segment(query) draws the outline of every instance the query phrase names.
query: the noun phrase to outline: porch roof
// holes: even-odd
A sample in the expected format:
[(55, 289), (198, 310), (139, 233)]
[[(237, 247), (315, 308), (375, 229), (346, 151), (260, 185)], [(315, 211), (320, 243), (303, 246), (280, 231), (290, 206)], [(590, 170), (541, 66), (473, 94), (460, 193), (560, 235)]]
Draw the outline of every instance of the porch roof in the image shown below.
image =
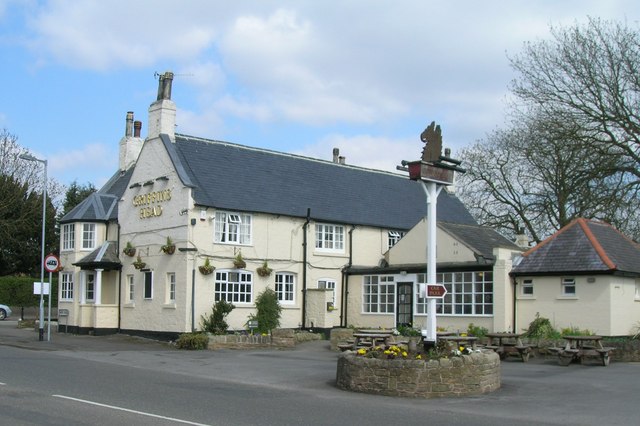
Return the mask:
[(113, 241), (106, 241), (105, 243), (77, 262), (72, 265), (77, 266), (84, 270), (96, 269), (113, 270), (121, 270), (122, 265), (118, 257), (117, 248), (117, 243)]

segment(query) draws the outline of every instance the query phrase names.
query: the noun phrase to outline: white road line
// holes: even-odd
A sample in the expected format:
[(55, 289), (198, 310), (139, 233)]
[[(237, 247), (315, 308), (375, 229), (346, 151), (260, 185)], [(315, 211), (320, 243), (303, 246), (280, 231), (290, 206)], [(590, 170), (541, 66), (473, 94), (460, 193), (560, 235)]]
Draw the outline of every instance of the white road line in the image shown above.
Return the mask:
[(70, 400), (91, 405), (122, 411), (145, 416), (177, 422), (191, 425), (200, 426), (210, 426), (210, 425), (199, 423), (189, 421), (175, 418), (158, 415), (139, 411), (115, 406), (80, 399), (62, 395), (52, 395), (53, 397)]

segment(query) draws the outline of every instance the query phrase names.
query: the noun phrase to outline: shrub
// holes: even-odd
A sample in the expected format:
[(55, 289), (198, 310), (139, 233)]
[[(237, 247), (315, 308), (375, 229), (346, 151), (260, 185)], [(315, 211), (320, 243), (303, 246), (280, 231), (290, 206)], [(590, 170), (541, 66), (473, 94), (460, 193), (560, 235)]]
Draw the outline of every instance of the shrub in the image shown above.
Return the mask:
[(468, 326), (467, 330), (467, 334), (471, 336), (479, 337), (485, 337), (489, 331), (486, 327), (476, 326), (472, 323), (471, 322)]
[(182, 333), (176, 342), (176, 347), (179, 349), (198, 350), (207, 349), (209, 340), (207, 335), (203, 333)]
[(226, 317), (235, 307), (234, 305), (224, 300), (220, 300), (213, 305), (211, 314), (209, 316), (203, 315), (201, 317), (201, 327), (203, 331), (218, 335), (225, 334), (228, 329), (228, 325), (225, 319)]
[(574, 326), (567, 328), (565, 328), (561, 329), (561, 335), (564, 336), (590, 336), (596, 334), (591, 331), (587, 329), (583, 330), (582, 330), (577, 327), (572, 327)]
[(556, 339), (560, 337), (560, 333), (553, 327), (549, 319), (542, 317), (540, 317), (539, 313), (536, 313), (536, 318), (530, 323), (528, 328), (526, 331), (525, 336), (531, 338), (543, 338)]
[(257, 321), (258, 323), (257, 331), (262, 334), (268, 333), (279, 326), (282, 308), (278, 301), (277, 295), (273, 289), (267, 287), (264, 291), (257, 296), (255, 301), (256, 313), (249, 316), (249, 321)]
[(413, 328), (409, 326), (399, 326), (398, 325), (397, 330), (400, 336), (410, 337), (413, 336), (421, 336), (421, 330)]

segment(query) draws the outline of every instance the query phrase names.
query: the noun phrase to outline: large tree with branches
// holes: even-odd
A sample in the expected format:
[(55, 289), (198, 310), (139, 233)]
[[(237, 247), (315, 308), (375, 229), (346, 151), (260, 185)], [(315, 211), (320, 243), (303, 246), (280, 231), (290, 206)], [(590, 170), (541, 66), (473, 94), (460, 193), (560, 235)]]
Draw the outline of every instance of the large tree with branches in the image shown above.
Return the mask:
[(511, 59), (511, 65), (518, 74), (512, 85), (514, 102), (510, 109), (511, 125), (496, 131), (463, 152), (462, 156), (469, 171), (460, 181), (461, 195), (481, 222), (513, 235), (522, 228), (537, 242), (577, 217), (599, 218), (613, 224), (621, 230), (636, 238), (640, 237), (637, 193), (640, 183), (640, 34), (624, 25), (592, 19), (585, 25), (551, 29), (552, 40), (525, 44), (523, 52)]

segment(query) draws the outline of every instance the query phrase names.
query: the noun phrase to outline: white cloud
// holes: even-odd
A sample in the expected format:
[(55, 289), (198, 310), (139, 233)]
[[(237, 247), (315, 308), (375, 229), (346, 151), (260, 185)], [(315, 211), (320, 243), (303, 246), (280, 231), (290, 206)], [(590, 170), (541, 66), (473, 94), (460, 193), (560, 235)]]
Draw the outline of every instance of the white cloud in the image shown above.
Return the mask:
[(333, 148), (338, 148), (341, 156), (345, 157), (346, 164), (374, 169), (400, 173), (396, 169), (402, 160), (418, 160), (421, 154), (422, 144), (418, 139), (395, 139), (384, 137), (377, 137), (369, 135), (359, 135), (350, 137), (342, 135), (329, 135), (316, 143), (305, 147), (295, 153), (301, 155), (328, 160), (332, 160)]
[(50, 175), (62, 182), (69, 183), (76, 180), (80, 183), (85, 183), (83, 176), (100, 176), (92, 182), (98, 188), (104, 184), (115, 172), (118, 166), (118, 144), (108, 144), (94, 142), (83, 146), (81, 149), (71, 150), (48, 154), (48, 170)]
[(191, 20), (192, 15), (198, 17), (198, 7), (188, 10), (183, 5), (173, 2), (154, 2), (153, 7), (147, 2), (112, 1), (106, 2), (54, 0), (42, 7), (36, 15), (30, 18), (29, 25), (36, 36), (29, 46), (41, 57), (52, 57), (55, 61), (73, 68), (104, 70), (125, 67), (137, 67), (151, 65), (160, 60), (194, 58), (212, 45), (216, 33), (212, 26), (201, 23), (201, 18)]

